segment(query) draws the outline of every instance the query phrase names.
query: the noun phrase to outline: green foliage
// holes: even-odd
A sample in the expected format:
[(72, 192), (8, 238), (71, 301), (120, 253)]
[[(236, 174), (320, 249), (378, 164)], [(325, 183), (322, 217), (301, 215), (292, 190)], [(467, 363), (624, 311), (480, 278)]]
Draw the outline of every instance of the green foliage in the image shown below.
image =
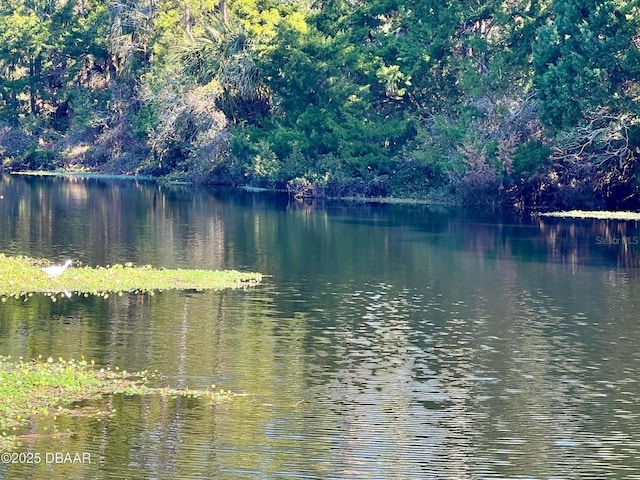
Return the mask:
[(104, 40), (106, 24), (106, 8), (104, 0), (96, 0), (88, 2), (66, 1), (21, 2), (17, 0), (4, 1), (0, 6), (0, 114), (7, 120), (15, 124), (30, 116), (39, 117), (39, 123), (64, 132), (69, 125), (69, 117), (74, 108), (73, 101), (75, 96), (88, 94), (85, 89), (79, 94), (78, 83), (95, 62), (107, 57)]
[[(453, 146), (461, 143), (465, 133), (461, 123), (455, 124), (443, 116), (436, 116), (423, 124), (412, 142), (408, 143), (403, 152), (402, 157), (395, 168), (395, 173), (392, 177), (392, 182), (396, 185), (393, 189), (401, 196), (411, 196), (417, 193), (425, 193), (432, 188), (442, 188), (448, 181), (450, 175), (461, 169), (461, 165), (452, 160)], [(412, 190), (413, 194), (409, 195)]]
[(250, 163), (245, 171), (245, 176), (249, 179), (250, 183), (255, 183), (259, 186), (274, 186), (273, 183), (278, 176), (279, 172), (279, 163), (275, 153), (271, 149), (269, 144), (266, 141), (262, 140), (257, 142), (255, 153), (251, 159)]
[[(404, 116), (399, 106), (410, 80), (397, 65), (387, 65), (376, 52), (359, 44), (358, 32), (333, 31), (334, 22), (325, 23), (325, 16), (338, 15), (336, 4), (311, 18), (308, 33), (294, 28), (282, 28), (273, 47), (260, 57), (258, 65), (273, 99), (273, 116), (260, 122), (260, 129), (250, 129), (245, 140), (251, 143), (266, 141), (284, 167), (280, 171), (281, 180), (286, 181), (305, 174), (306, 165), (311, 160), (311, 170), (321, 175), (325, 172), (316, 171), (319, 160), (328, 154), (340, 158), (353, 177), (366, 177), (371, 170), (385, 164), (391, 157), (399, 152), (404, 142), (414, 134), (413, 122)], [(303, 161), (291, 161), (290, 156), (294, 150)], [(339, 21), (354, 21), (350, 16)], [(232, 152), (240, 154), (241, 148)]]
[(637, 56), (637, 48), (631, 38), (637, 35), (640, 22), (632, 5), (636, 2), (603, 0), (578, 1), (574, 0), (563, 0), (554, 3), (551, 17), (548, 22), (538, 30), (533, 58), (535, 81), (541, 101), (541, 118), (546, 124), (559, 129), (575, 126), (581, 122), (588, 113), (604, 106), (623, 107), (626, 102), (624, 90), (626, 83), (637, 79), (628, 59)]
[[(464, 196), (479, 203), (503, 202), (505, 189), (534, 192), (533, 177), (550, 173), (550, 152), (562, 151), (562, 139), (580, 132), (602, 108), (621, 119), (640, 112), (640, 7), (637, 0), (438, 1), (428, 0), (153, 0), (112, 2), (105, 0), (6, 0), (0, 4), (0, 121), (0, 153), (5, 168), (49, 168), (71, 164), (111, 171), (141, 172), (193, 182), (225, 182), (289, 190), (296, 195), (428, 195), (432, 189), (465, 191)], [(620, 176), (611, 161), (604, 164), (611, 177), (630, 179), (635, 163), (630, 160)], [(630, 158), (639, 155), (635, 122), (627, 133)], [(578, 160), (587, 162), (585, 149)]]
[(209, 89), (217, 92), (216, 106), (234, 122), (252, 120), (257, 116), (266, 114), (268, 110), (268, 99), (261, 88), (255, 62), (256, 52), (252, 37), (237, 23), (225, 22), (216, 17), (211, 17), (199, 36), (189, 35), (181, 49), (176, 52), (177, 60), (187, 78), (193, 79), (197, 85), (207, 85)]
[(514, 155), (513, 160), (514, 169), (513, 176), (517, 178), (520, 177), (526, 179), (532, 175), (542, 166), (548, 165), (552, 151), (550, 147), (537, 140), (533, 139), (527, 141), (518, 147)]

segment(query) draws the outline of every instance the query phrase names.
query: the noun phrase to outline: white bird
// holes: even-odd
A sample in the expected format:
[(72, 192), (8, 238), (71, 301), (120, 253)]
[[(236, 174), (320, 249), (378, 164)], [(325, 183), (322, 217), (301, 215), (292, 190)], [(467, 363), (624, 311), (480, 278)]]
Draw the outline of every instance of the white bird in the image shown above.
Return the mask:
[(54, 278), (58, 276), (64, 272), (68, 267), (72, 265), (73, 261), (68, 259), (63, 265), (54, 265), (47, 267), (42, 267), (42, 271), (47, 274), (50, 278)]

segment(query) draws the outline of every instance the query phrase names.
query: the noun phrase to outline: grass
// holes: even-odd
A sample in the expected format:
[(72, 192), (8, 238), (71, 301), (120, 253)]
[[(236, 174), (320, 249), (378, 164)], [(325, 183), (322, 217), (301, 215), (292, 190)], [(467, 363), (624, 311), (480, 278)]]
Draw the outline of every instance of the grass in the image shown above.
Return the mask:
[(160, 269), (149, 266), (135, 266), (130, 263), (105, 267), (85, 267), (77, 268), (71, 267), (55, 278), (51, 278), (42, 271), (41, 267), (47, 265), (49, 261), (33, 259), (26, 257), (11, 257), (0, 253), (0, 299), (5, 300), (9, 297), (29, 296), (35, 293), (48, 294), (53, 300), (58, 296), (74, 294), (107, 296), (111, 293), (133, 292), (138, 293), (172, 289), (195, 290), (234, 288), (243, 288), (258, 284), (263, 277), (258, 273), (245, 273), (231, 270), (223, 271), (180, 269)]
[[(214, 386), (206, 390), (180, 390), (169, 388), (152, 388), (147, 385), (150, 374), (146, 372), (129, 373), (124, 371), (99, 368), (85, 360), (79, 361), (49, 358), (45, 360), (41, 358), (29, 361), (0, 356), (0, 451), (6, 451), (16, 447), (20, 442), (20, 431), (35, 418), (54, 417), (78, 412), (78, 408), (70, 408), (74, 403), (98, 399), (105, 395), (117, 394), (134, 395), (161, 395), (175, 397), (184, 396), (207, 399), (214, 403), (218, 403), (229, 400), (237, 395), (224, 390), (216, 390)], [(91, 410), (88, 414), (96, 416), (109, 415), (110, 411)]]
[(626, 220), (640, 220), (640, 212), (620, 211), (592, 211), (572, 210), (570, 211), (563, 211), (542, 213), (538, 213), (537, 216), (568, 218), (586, 218), (603, 219)]

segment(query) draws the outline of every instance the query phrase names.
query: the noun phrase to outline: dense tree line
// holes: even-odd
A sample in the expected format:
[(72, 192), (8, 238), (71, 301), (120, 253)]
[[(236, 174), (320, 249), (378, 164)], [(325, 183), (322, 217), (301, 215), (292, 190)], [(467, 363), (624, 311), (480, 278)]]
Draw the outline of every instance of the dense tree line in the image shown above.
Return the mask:
[(619, 207), (640, 205), (638, 158), (640, 154), (640, 0), (256, 0), (4, 0), (0, 5), (0, 156), (5, 170), (32, 168), (86, 168), (104, 171), (144, 173), (174, 179), (287, 189), (297, 196), (392, 196), (458, 199), (471, 204), (525, 207)]

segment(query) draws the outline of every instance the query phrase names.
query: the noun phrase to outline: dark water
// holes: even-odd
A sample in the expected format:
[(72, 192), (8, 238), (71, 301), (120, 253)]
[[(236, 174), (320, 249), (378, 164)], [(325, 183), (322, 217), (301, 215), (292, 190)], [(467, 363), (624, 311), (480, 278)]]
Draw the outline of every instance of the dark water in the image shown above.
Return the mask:
[(265, 283), (253, 290), (92, 298), (10, 300), (0, 306), (0, 355), (84, 358), (124, 370), (159, 370), (159, 384), (182, 388), (220, 387), (249, 395), (222, 406), (200, 400), (116, 396), (103, 400), (116, 414), (98, 419), (85, 416), (33, 421), (29, 437), (19, 451), (89, 454), (90, 464), (0, 465), (1, 479), (327, 479), (640, 478), (640, 266), (639, 225), (633, 222), (497, 217), (487, 213), (449, 211), (441, 208), (364, 205), (330, 202), (307, 205), (264, 194), (188, 190), (128, 182), (2, 177), (0, 183), (0, 252), (61, 260), (70, 257), (89, 265), (130, 262), (168, 267), (233, 268), (267, 273)]

